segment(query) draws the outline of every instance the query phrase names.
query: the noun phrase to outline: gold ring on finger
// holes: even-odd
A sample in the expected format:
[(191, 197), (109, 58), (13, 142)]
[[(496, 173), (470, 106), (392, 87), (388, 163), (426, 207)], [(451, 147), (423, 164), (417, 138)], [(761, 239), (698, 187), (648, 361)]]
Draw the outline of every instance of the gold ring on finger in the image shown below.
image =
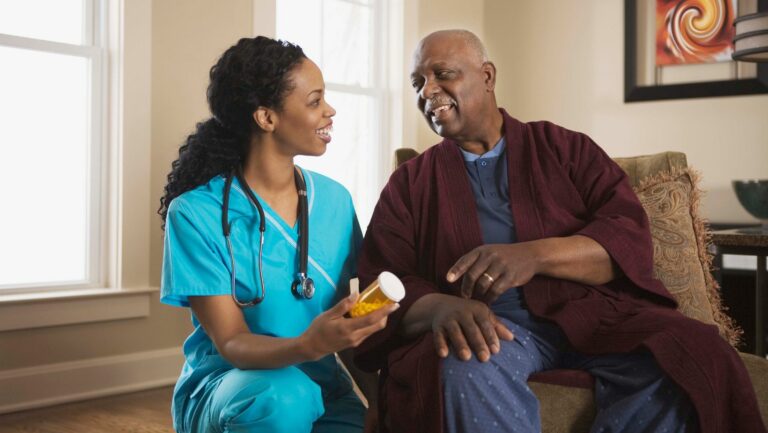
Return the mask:
[(490, 282), (492, 284), (493, 284), (495, 280), (492, 276), (485, 272), (482, 275), (482, 276), (487, 278)]

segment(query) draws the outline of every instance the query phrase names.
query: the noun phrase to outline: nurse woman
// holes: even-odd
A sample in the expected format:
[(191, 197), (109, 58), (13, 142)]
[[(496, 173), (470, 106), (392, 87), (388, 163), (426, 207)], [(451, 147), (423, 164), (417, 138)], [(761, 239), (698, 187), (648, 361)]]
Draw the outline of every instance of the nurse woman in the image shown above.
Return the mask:
[[(181, 433), (222, 432), (350, 433), (363, 431), (367, 411), (353, 390), (351, 379), (334, 356), (338, 354), (375, 407), (375, 377), (359, 375), (346, 351), (385, 326), (387, 316), (397, 308), (396, 304), (359, 318), (344, 317), (357, 297), (349, 291), (349, 279), (354, 276), (361, 235), (350, 194), (335, 181), (294, 165), (295, 155), (321, 156), (331, 140), (332, 118), (336, 112), (326, 101), (322, 73), (297, 45), (262, 37), (243, 39), (226, 51), (211, 69), (207, 97), (213, 118), (201, 123), (180, 148), (178, 159), (173, 162), (159, 212), (166, 222), (161, 295), (162, 303), (191, 308), (194, 330), (184, 344), (185, 363), (174, 391), (172, 406), (175, 430)], [(372, 425), (376, 408), (372, 406), (367, 421)]]

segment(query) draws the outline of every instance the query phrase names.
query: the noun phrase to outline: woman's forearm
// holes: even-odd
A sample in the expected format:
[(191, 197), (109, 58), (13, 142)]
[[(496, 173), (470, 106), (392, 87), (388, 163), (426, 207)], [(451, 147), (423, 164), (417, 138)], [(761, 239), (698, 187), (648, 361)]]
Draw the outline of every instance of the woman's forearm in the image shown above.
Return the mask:
[(225, 341), (219, 349), (222, 356), (235, 367), (242, 369), (275, 369), (319, 359), (326, 354), (315, 353), (302, 336), (291, 338), (283, 338), (260, 335), (249, 333), (240, 333)]
[(221, 355), (234, 366), (241, 369), (261, 369), (280, 368), (291, 365), (321, 358), (326, 353), (321, 353), (304, 334), (294, 338), (283, 338), (254, 334), (250, 330), (245, 321), (241, 310), (234, 304), (229, 296), (189, 296), (189, 302), (194, 314), (203, 327)]

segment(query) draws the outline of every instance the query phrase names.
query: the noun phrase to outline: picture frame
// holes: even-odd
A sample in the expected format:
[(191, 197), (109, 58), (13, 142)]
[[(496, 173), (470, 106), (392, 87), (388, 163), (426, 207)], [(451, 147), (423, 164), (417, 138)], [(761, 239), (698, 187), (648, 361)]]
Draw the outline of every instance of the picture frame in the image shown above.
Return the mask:
[[(640, 76), (645, 72), (648, 76), (650, 67), (642, 65), (641, 52), (647, 46), (654, 43), (655, 34), (647, 31), (643, 34), (638, 23), (642, 17), (638, 16), (638, 2), (655, 2), (655, 0), (625, 0), (625, 83), (624, 102), (631, 102), (692, 98), (762, 94), (768, 93), (768, 63), (748, 64), (732, 61), (728, 62), (735, 71), (748, 70), (750, 78), (701, 80), (695, 79), (685, 82), (686, 66), (677, 69), (676, 83), (670, 84), (644, 83)], [(757, 12), (768, 11), (768, 0), (756, 0)], [(723, 64), (695, 65), (698, 71), (718, 68), (722, 70)], [(678, 73), (682, 68), (683, 74)]]

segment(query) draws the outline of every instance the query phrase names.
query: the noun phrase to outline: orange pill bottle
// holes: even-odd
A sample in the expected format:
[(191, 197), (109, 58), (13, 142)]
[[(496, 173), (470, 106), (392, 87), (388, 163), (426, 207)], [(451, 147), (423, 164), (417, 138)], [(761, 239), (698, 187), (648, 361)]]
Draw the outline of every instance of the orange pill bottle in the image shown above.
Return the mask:
[(405, 290), (403, 285), (399, 278), (390, 272), (384, 271), (361, 293), (356, 304), (351, 308), (349, 313), (351, 317), (358, 317), (366, 315), (387, 305), (399, 302), (405, 297)]

